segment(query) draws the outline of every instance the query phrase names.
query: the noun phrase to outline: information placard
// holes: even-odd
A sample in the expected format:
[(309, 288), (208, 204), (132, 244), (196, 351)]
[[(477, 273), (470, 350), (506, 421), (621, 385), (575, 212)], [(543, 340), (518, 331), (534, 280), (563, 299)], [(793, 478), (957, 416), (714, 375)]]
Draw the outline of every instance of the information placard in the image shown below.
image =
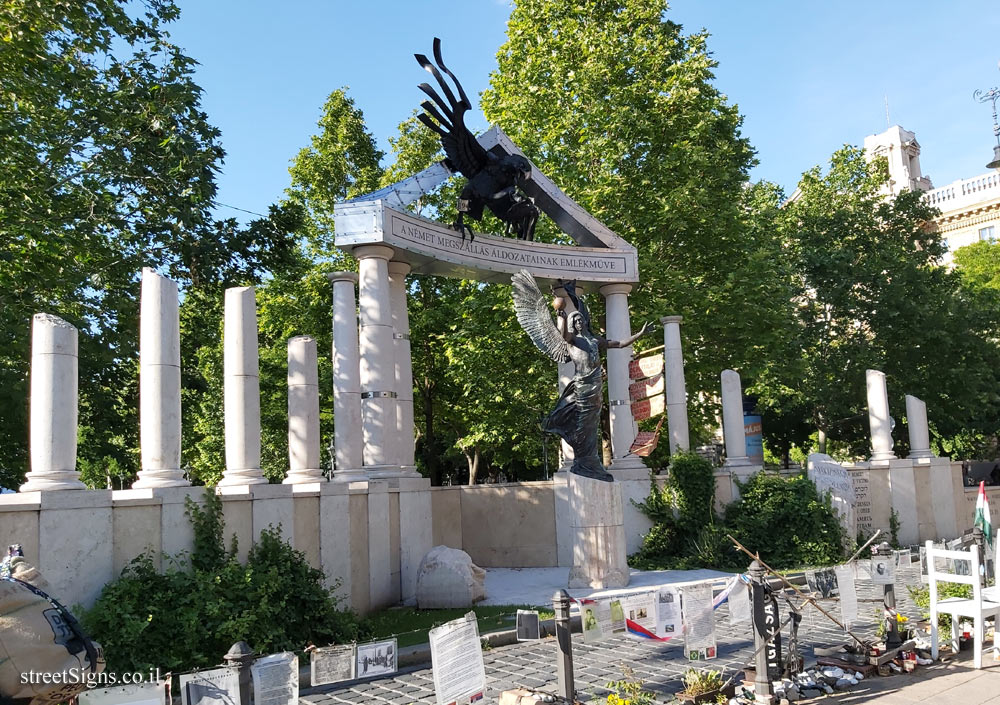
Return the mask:
[(356, 657), (354, 644), (344, 644), (312, 649), (310, 657), (310, 682), (312, 686), (348, 681), (355, 678)]
[(181, 691), (182, 705), (241, 705), (238, 670), (228, 667), (179, 675), (179, 686)]
[(486, 677), (476, 615), (470, 611), (465, 617), (451, 621), (430, 630), (429, 635), (434, 686), (438, 705), (446, 705), (475, 702), (483, 699), (486, 685)]
[(299, 681), (298, 657), (290, 651), (258, 658), (250, 667), (254, 696), (254, 705), (298, 705)]
[(530, 610), (524, 610), (518, 609), (516, 616), (516, 635), (518, 641), (537, 640), (541, 638), (541, 632), (540, 617), (538, 611)]
[(682, 619), (685, 637), (685, 651), (690, 660), (714, 659), (717, 654), (712, 587), (709, 582), (682, 587)]
[(395, 673), (397, 669), (397, 643), (396, 638), (356, 645), (356, 663), (355, 672), (357, 678), (364, 678), (387, 675)]

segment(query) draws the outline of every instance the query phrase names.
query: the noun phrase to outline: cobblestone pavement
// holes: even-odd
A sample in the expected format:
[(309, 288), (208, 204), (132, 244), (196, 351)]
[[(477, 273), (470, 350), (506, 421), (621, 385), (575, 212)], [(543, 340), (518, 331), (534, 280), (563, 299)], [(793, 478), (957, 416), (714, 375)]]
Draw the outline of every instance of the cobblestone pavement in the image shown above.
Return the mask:
[[(636, 677), (644, 681), (644, 688), (664, 696), (680, 690), (679, 676), (692, 664), (684, 656), (683, 643), (640, 641), (623, 636), (591, 645), (584, 644), (581, 634), (573, 634), (574, 671), (578, 697), (587, 702), (604, 697), (609, 691), (604, 687), (609, 681), (621, 679), (625, 668), (630, 668)], [(556, 641), (550, 638), (491, 649), (484, 653), (488, 692), (486, 702), (496, 702), (500, 692), (517, 686), (556, 690)], [(299, 699), (310, 705), (331, 705), (345, 703), (370, 703), (400, 705), (436, 704), (431, 667), (422, 667), (390, 677), (366, 682), (323, 687)], [(719, 657), (707, 665), (726, 672), (727, 676), (748, 663), (753, 653), (753, 640), (749, 624), (729, 625), (727, 605), (715, 611)], [(805, 606), (799, 632), (801, 652), (809, 662), (814, 646), (833, 646), (845, 642), (845, 633), (812, 606)], [(860, 622), (852, 631), (862, 637), (874, 634), (877, 613), (881, 612), (882, 587), (859, 579), (858, 584)], [(919, 610), (914, 606), (904, 585), (919, 585), (919, 563), (897, 570), (896, 598), (900, 611), (913, 619), (920, 619)], [(839, 606), (836, 599), (822, 600), (822, 607), (839, 619)], [(787, 613), (787, 605), (779, 600), (782, 620)], [(799, 605), (801, 598), (791, 597)]]

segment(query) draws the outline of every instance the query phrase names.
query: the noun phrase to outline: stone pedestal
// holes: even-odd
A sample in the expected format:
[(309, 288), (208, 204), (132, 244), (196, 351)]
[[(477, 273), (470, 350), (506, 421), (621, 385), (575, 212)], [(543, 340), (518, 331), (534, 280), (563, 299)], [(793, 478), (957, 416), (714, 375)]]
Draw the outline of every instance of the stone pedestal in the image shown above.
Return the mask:
[(257, 326), (254, 288), (250, 287), (235, 287), (226, 289), (224, 319), (224, 401), (226, 470), (217, 486), (223, 487), (268, 483), (260, 468), (261, 448), (260, 401)]
[(922, 400), (910, 395), (906, 395), (905, 399), (910, 446), (909, 459), (928, 459), (934, 457), (930, 450), (929, 433), (926, 405)]
[(319, 482), (324, 480), (320, 463), (320, 434), (317, 353), (316, 340), (308, 335), (290, 338), (287, 345), (288, 427), (289, 473), (282, 484), (301, 484)]
[(867, 396), (872, 447), (873, 452), (870, 460), (875, 463), (893, 460), (897, 458), (893, 451), (893, 443), (891, 433), (891, 425), (885, 375), (882, 371), (868, 369), (866, 373)]
[(664, 333), (665, 387), (669, 441), (671, 455), (679, 449), (685, 451), (690, 449), (689, 436), (689, 426), (686, 402), (686, 390), (680, 332), (681, 316), (667, 316), (660, 319)]
[(363, 440), (362, 435), (358, 321), (355, 287), (358, 281), (357, 273), (341, 271), (327, 274), (333, 288), (333, 325), (332, 340), (334, 413), (334, 440), (335, 470), (332, 478), (334, 482), (348, 482), (364, 480), (366, 476), (362, 467)]
[(571, 526), (573, 541), (573, 561), (569, 576), (568, 588), (582, 588), (599, 589), (627, 587), (629, 580), (629, 571), (626, 559), (626, 547), (621, 487), (619, 483), (596, 480), (569, 473), (568, 483), (570, 496)]
[(181, 453), (181, 387), (178, 288), (174, 282), (145, 267), (142, 274), (142, 288), (140, 306), (140, 429), (141, 469), (132, 488), (139, 489), (189, 486), (180, 467)]
[(26, 477), (26, 481), (20, 488), (20, 492), (87, 489), (80, 480), (76, 466), (78, 411), (78, 329), (56, 316), (40, 313), (33, 317), (30, 383), (30, 451), (31, 469)]

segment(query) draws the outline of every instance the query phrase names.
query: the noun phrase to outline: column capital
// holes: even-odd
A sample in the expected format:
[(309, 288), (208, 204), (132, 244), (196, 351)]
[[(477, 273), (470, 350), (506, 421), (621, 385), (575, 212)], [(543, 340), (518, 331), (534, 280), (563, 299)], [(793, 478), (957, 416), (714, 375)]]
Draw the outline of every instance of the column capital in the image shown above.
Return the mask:
[(632, 289), (632, 285), (627, 283), (612, 283), (610, 284), (606, 284), (600, 287), (599, 290), (602, 295), (606, 297), (615, 294), (629, 294)]
[(358, 282), (358, 275), (356, 272), (348, 271), (327, 272), (325, 275), (331, 283), (334, 283), (343, 281), (350, 282), (356, 285)]
[(390, 246), (374, 244), (376, 245), (366, 245), (355, 247), (352, 251), (352, 255), (358, 260), (370, 258), (382, 259), (388, 261), (395, 255), (395, 251)]
[(390, 275), (393, 276), (399, 275), (404, 277), (409, 274), (412, 268), (410, 264), (402, 261), (394, 260), (388, 261), (388, 270)]
[(683, 316), (679, 315), (672, 315), (668, 316), (660, 317), (660, 323), (664, 325), (675, 323), (679, 325), (683, 321)]

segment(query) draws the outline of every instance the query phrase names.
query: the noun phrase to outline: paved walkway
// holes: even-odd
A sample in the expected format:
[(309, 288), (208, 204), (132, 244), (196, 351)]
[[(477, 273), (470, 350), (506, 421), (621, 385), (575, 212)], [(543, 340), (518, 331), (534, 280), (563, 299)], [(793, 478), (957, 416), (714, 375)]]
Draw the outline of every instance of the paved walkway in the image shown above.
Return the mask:
[[(663, 702), (680, 689), (679, 676), (692, 664), (684, 657), (683, 644), (642, 641), (621, 637), (590, 645), (584, 644), (580, 635), (574, 635), (573, 642), (576, 685), (579, 699), (589, 703), (605, 698), (607, 682), (621, 679), (626, 668)], [(924, 668), (915, 673), (867, 680), (852, 690), (822, 699), (825, 703), (894, 705), (918, 702), (971, 705), (1000, 705), (1000, 663), (990, 661), (991, 651), (986, 659), (990, 667), (976, 673), (963, 659)], [(520, 686), (555, 691), (556, 644), (553, 638), (492, 649), (483, 653), (488, 684), (486, 703), (496, 702), (501, 691)], [(431, 668), (422, 666), (386, 679), (328, 687), (299, 699), (309, 705), (339, 705), (345, 703), (368, 703), (397, 705), (436, 704)], [(730, 626), (726, 605), (715, 612), (719, 657), (708, 665), (729, 675), (750, 661), (753, 642), (749, 624)], [(801, 652), (810, 663), (814, 646), (830, 647), (845, 642), (845, 634), (813, 607), (805, 607), (799, 632)], [(881, 587), (858, 581), (860, 624), (853, 630), (862, 637), (874, 633), (877, 612), (881, 612)], [(900, 570), (896, 593), (900, 611), (915, 619), (920, 617), (903, 584), (919, 583), (919, 563)], [(838, 617), (839, 608), (835, 600), (824, 600), (823, 607)], [(782, 603), (781, 612), (785, 615), (787, 607)]]

